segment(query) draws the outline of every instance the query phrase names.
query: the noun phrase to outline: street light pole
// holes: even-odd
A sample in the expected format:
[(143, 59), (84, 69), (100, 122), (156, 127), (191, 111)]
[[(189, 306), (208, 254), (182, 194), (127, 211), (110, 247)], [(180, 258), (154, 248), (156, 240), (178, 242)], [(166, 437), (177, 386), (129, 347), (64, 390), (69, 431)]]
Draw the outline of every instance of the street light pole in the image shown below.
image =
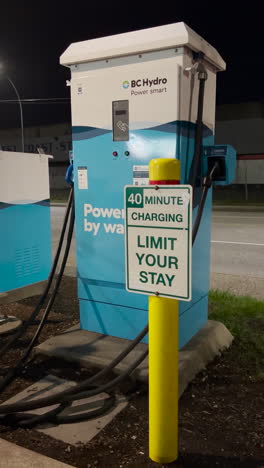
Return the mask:
[(23, 111), (22, 104), (19, 93), (12, 80), (6, 74), (6, 77), (9, 82), (13, 88), (17, 97), (20, 109), (21, 130), (21, 140), (22, 152), (24, 152), (24, 128), (23, 115)]

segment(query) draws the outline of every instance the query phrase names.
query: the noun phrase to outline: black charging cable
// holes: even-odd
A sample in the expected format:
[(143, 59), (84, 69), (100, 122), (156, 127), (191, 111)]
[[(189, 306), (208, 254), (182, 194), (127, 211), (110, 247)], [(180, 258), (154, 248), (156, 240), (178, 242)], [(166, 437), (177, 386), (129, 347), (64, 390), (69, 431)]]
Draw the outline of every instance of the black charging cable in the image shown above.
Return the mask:
[[(115, 366), (125, 358), (144, 337), (148, 332), (148, 327), (147, 325), (131, 343), (106, 367), (90, 378), (73, 388), (55, 395), (51, 397), (37, 400), (37, 408), (48, 406), (52, 404), (60, 404), (59, 408), (47, 412), (42, 416), (34, 415), (24, 415), (20, 413), (11, 414), (21, 410), (18, 404), (4, 406), (0, 406), (0, 419), (2, 423), (14, 424), (15, 423), (24, 427), (28, 427), (45, 421), (54, 420), (61, 420), (58, 415), (69, 403), (67, 396), (68, 394), (72, 401), (77, 399), (86, 398), (86, 394), (89, 388), (88, 397), (91, 391), (94, 396), (104, 391), (105, 387), (92, 385), (95, 381), (109, 373)], [(24, 367), (27, 360), (39, 336), (51, 310), (59, 288), (64, 271), (68, 256), (73, 233), (74, 221), (74, 207), (73, 192), (71, 192), (71, 197), (69, 207), (71, 211), (71, 215), (67, 238), (67, 242), (63, 259), (53, 292), (47, 305), (38, 328), (24, 354), (15, 367), (11, 369), (5, 377), (0, 382), (0, 392), (6, 387)], [(63, 421), (71, 420), (70, 421), (90, 418), (100, 414), (115, 403), (115, 399), (112, 394), (109, 398), (105, 399), (101, 408), (90, 412), (85, 415), (79, 415), (63, 416)], [(148, 352), (146, 350), (126, 371), (107, 385), (107, 389), (111, 390), (132, 372), (145, 358)], [(27, 410), (34, 410), (36, 402), (29, 402)]]
[[(118, 385), (146, 358), (148, 351), (146, 350), (125, 372), (106, 384), (94, 387), (94, 382), (106, 375), (120, 362), (124, 359), (127, 355), (148, 332), (148, 325), (142, 331), (110, 364), (93, 376), (75, 387), (51, 396), (28, 402), (23, 402), (0, 406), (0, 422), (10, 425), (14, 424), (23, 427), (31, 427), (37, 424), (49, 421), (57, 424), (85, 420), (95, 417), (102, 414), (115, 404), (115, 399), (113, 395), (102, 401), (103, 405), (99, 408), (84, 414), (70, 415), (64, 415), (60, 413), (70, 405), (72, 401), (94, 396), (105, 391), (111, 391)], [(13, 378), (17, 372), (22, 367), (33, 347), (36, 339), (39, 335), (45, 323), (56, 296), (59, 285), (62, 277), (68, 254), (73, 231), (74, 217), (74, 206), (72, 206), (71, 220), (68, 234), (66, 250), (63, 263), (60, 271), (58, 284), (46, 309), (40, 325), (28, 348), (22, 359), (10, 375), (7, 376), (3, 383), (1, 381), (0, 390), (5, 387)], [(194, 244), (200, 224), (208, 191), (212, 184), (214, 174), (218, 167), (217, 162), (204, 179), (203, 184), (203, 191), (195, 223), (193, 229), (192, 242)], [(48, 406), (58, 403), (59, 407), (47, 412), (43, 415), (24, 415), (19, 412), (29, 411)]]
[(193, 189), (193, 205), (195, 202), (195, 198), (197, 182), (198, 174), (199, 169), (201, 161), (201, 151), (203, 135), (203, 117), (204, 99), (205, 83), (208, 77), (208, 75), (204, 65), (200, 60), (197, 67), (199, 85), (198, 102), (197, 117), (196, 126), (195, 143), (194, 154), (189, 180), (190, 185), (192, 185)]
[(5, 343), (0, 348), (0, 359), (2, 359), (5, 355), (17, 342), (24, 334), (30, 326), (34, 324), (35, 320), (39, 314), (46, 300), (50, 290), (55, 275), (59, 260), (65, 236), (65, 234), (69, 217), (73, 199), (73, 188), (71, 188), (64, 217), (63, 224), (58, 245), (49, 276), (44, 290), (35, 308), (28, 319), (25, 321), (23, 323), (19, 330)]
[(211, 188), (215, 172), (218, 170), (219, 166), (218, 162), (216, 162), (213, 167), (212, 169), (205, 177), (202, 184), (203, 188), (202, 194), (198, 209), (197, 214), (193, 228), (192, 233), (192, 244), (194, 244), (199, 228), (201, 222), (202, 216), (204, 209), (204, 207), (209, 189)]
[[(148, 353), (147, 350), (123, 373), (108, 383), (94, 388), (93, 382), (111, 371), (136, 345), (148, 332), (148, 327), (145, 327), (143, 331), (107, 366), (92, 377), (71, 389), (65, 392), (61, 392), (53, 396), (48, 397), (29, 402), (24, 402), (0, 406), (0, 421), (4, 422), (8, 421), (26, 427), (48, 421), (60, 423), (70, 421), (87, 419), (96, 415), (113, 404), (115, 399), (111, 396), (107, 399), (103, 400), (103, 406), (97, 410), (81, 415), (72, 415), (64, 416), (60, 414), (72, 401), (96, 395), (104, 391), (111, 391), (125, 378), (144, 360)], [(6, 377), (0, 384), (0, 391), (5, 388), (24, 365), (36, 342), (47, 319), (55, 299), (62, 277), (67, 260), (73, 231), (74, 219), (73, 195), (72, 194), (71, 205), (71, 219), (69, 228), (65, 253), (54, 291), (45, 310), (40, 324), (31, 342), (23, 356), (15, 368), (10, 371)], [(194, 199), (197, 180), (197, 175), (200, 164), (201, 156), (201, 149), (203, 125), (203, 109), (205, 82), (207, 79), (207, 73), (203, 64), (199, 62), (197, 69), (200, 82), (199, 88), (197, 122), (194, 158), (191, 173), (190, 182), (193, 187), (193, 199)], [(200, 224), (208, 191), (212, 183), (213, 175), (217, 167), (217, 163), (212, 170), (205, 178), (203, 182), (203, 192), (199, 205), (197, 215), (193, 229), (192, 242), (194, 243)], [(47, 412), (43, 415), (38, 416), (34, 415), (25, 415), (16, 412), (21, 411), (29, 411), (34, 409), (52, 405), (53, 404), (59, 404), (59, 407)]]

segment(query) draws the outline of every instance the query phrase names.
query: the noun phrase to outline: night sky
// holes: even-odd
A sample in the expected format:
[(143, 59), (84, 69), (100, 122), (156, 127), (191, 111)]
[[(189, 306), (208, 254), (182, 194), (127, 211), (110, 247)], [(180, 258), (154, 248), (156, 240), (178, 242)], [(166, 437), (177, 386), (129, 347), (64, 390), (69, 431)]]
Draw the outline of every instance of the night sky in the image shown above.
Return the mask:
[[(23, 1), (7, 1), (1, 5), (0, 50), (0, 60), (6, 72), (14, 82), (22, 99), (34, 98), (69, 97), (69, 88), (66, 88), (65, 81), (70, 78), (70, 71), (59, 65), (59, 57), (70, 43), (83, 40), (181, 21), (185, 22), (215, 47), (227, 63), (227, 71), (218, 74), (217, 100), (218, 104), (254, 100), (263, 100), (264, 72), (263, 59), (263, 16), (257, 2), (244, 3), (240, 2), (197, 2), (155, 0), (149, 1), (140, 0), (108, 1), (92, 0), (71, 2), (49, 1)], [(24, 104), (25, 126), (70, 121), (70, 104)], [(16, 104), (5, 104), (0, 101), (0, 128), (5, 128), (19, 126), (19, 114)], [(2, 73), (0, 84), (0, 100), (15, 99), (14, 92)], [(232, 3), (235, 8), (230, 10)]]

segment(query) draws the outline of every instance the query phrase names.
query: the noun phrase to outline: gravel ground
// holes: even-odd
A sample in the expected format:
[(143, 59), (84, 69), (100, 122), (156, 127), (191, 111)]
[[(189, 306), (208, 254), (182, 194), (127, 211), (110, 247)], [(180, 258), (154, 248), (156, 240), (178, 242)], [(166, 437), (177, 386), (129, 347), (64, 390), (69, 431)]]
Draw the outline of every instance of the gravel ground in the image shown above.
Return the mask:
[[(182, 396), (179, 407), (179, 446), (180, 454), (179, 461), (167, 466), (189, 467), (237, 467), (264, 468), (264, 382), (256, 382), (250, 378), (255, 369), (237, 365), (241, 344), (236, 339), (231, 348), (199, 374)], [(129, 404), (100, 434), (88, 443), (77, 447), (60, 442), (33, 429), (23, 429), (0, 426), (0, 437), (35, 451), (67, 463), (78, 468), (112, 467), (117, 468), (151, 467), (160, 466), (148, 459), (148, 396), (146, 387), (127, 380), (118, 390), (128, 396)], [(96, 369), (76, 369), (61, 361), (37, 357), (30, 362), (26, 369), (0, 397), (3, 402), (48, 373), (72, 380), (80, 381), (93, 373)], [(53, 311), (41, 337), (41, 341), (66, 329), (78, 321), (78, 306), (76, 294), (76, 280), (72, 278), (65, 278)], [(3, 306), (4, 311), (25, 319), (32, 310), (37, 298), (31, 298), (15, 304)], [(4, 361), (0, 371), (0, 375), (5, 375), (7, 369), (17, 361), (33, 332), (34, 326)]]

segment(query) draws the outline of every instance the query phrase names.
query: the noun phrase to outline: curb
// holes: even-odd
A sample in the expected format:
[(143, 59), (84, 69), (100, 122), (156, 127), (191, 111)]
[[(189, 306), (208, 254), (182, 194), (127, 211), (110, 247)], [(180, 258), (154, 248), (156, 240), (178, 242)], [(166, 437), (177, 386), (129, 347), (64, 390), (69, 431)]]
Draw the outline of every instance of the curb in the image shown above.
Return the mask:
[[(263, 206), (253, 205), (245, 206), (247, 205), (213, 205), (213, 211), (228, 211), (232, 212), (241, 211), (249, 212), (251, 211), (264, 212), (264, 204)], [(68, 204), (65, 202), (51, 202), (50, 205), (52, 207), (64, 207)]]
[(50, 206), (53, 207), (64, 207), (68, 204), (65, 202), (50, 202)]
[(0, 462), (0, 468), (65, 468), (73, 468), (73, 466), (64, 463), (57, 460), (33, 451), (25, 448), (16, 444), (0, 438), (0, 451), (1, 455)]
[(250, 212), (263, 212), (264, 214), (264, 206), (253, 205), (249, 206), (241, 205), (231, 205), (233, 206), (225, 205), (213, 205), (213, 211), (224, 211), (235, 212), (239, 211)]

